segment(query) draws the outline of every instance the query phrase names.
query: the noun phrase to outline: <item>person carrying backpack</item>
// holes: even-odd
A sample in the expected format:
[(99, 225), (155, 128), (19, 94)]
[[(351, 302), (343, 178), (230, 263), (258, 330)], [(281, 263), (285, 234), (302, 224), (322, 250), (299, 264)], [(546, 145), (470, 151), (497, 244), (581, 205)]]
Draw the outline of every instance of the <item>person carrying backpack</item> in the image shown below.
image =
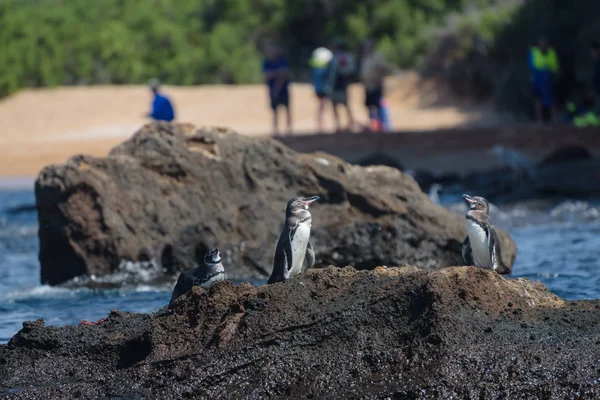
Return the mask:
[(354, 120), (352, 112), (348, 102), (348, 97), (347, 88), (351, 78), (356, 72), (356, 61), (353, 55), (346, 51), (345, 42), (341, 39), (336, 39), (332, 47), (333, 53), (333, 58), (329, 64), (328, 73), (328, 77), (326, 85), (326, 94), (332, 100), (335, 123), (337, 132), (342, 132), (341, 128), (338, 108), (341, 106), (346, 110), (348, 125), (346, 129), (350, 130), (354, 125)]

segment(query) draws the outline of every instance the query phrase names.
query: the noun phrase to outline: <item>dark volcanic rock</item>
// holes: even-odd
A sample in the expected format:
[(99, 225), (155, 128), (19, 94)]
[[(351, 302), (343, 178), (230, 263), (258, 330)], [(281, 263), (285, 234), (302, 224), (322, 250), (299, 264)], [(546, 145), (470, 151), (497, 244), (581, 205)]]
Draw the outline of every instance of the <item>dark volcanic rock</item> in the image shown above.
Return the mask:
[[(211, 248), (218, 247), (222, 250), (225, 268), (229, 277), (267, 277), (271, 270), (274, 247), (283, 222), (287, 199), (299, 195), (320, 195), (322, 200), (312, 207), (313, 221), (312, 241), (317, 253), (317, 264), (354, 265), (361, 268), (408, 263), (421, 267), (447, 266), (461, 264), (460, 244), (466, 235), (464, 218), (431, 203), (412, 178), (395, 169), (384, 167), (358, 167), (326, 154), (303, 155), (295, 152), (274, 140), (250, 138), (222, 129), (197, 129), (189, 125), (158, 123), (145, 126), (129, 140), (112, 150), (107, 158), (76, 156), (65, 164), (45, 167), (36, 183), (36, 196), (39, 213), (40, 263), (42, 283), (57, 284), (82, 274), (102, 275), (123, 269), (124, 261), (142, 261), (158, 275), (175, 273), (189, 268)], [(505, 246), (505, 263), (513, 264), (516, 246), (505, 233), (501, 233)]]
[(334, 268), (311, 270), (284, 283), (253, 288), (246, 284), (235, 287), (227, 282), (217, 284), (208, 292), (198, 286), (175, 302), (172, 313), (152, 316), (112, 313), (106, 321), (96, 326), (44, 327), (41, 322), (29, 323), (6, 345), (0, 345), (0, 395), (12, 393), (14, 398), (40, 399), (59, 398), (275, 398), (524, 399), (599, 398), (598, 373), (600, 366), (600, 301), (565, 301), (550, 293), (543, 285), (523, 279), (508, 280), (491, 271), (466, 267), (450, 268), (434, 271), (405, 267), (362, 271)]
[(568, 161), (544, 164), (536, 169), (535, 176), (529, 179), (524, 179), (522, 175), (517, 174), (507, 168), (492, 170), (484, 172), (471, 174), (464, 179), (460, 185), (456, 185), (450, 190), (456, 193), (463, 192), (480, 195), (493, 202), (501, 203), (508, 202), (514, 202), (532, 199), (541, 199), (553, 197), (566, 197), (570, 198), (600, 196), (600, 157), (590, 159), (578, 161)]
[(589, 159), (593, 158), (592, 154), (588, 148), (574, 145), (570, 146), (561, 147), (550, 152), (539, 164), (539, 167), (553, 164), (569, 162), (589, 160)]

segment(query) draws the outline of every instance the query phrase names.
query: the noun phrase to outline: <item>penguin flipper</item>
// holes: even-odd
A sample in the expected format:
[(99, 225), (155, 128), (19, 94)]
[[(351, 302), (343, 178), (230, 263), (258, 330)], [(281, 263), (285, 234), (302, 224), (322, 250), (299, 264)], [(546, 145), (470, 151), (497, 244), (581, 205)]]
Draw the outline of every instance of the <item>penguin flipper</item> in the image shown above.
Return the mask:
[(462, 247), (462, 253), (463, 259), (467, 265), (471, 266), (475, 266), (474, 260), (472, 254), (472, 250), (469, 237), (467, 234), (467, 236), (463, 242)]
[(490, 256), (492, 264), (492, 269), (498, 273), (502, 275), (510, 274), (512, 272), (510, 268), (505, 265), (502, 259), (501, 251), (501, 247), (498, 235), (492, 226), (489, 233), (489, 246)]
[(313, 247), (310, 241), (307, 243), (307, 247), (303, 265), (303, 272), (307, 269), (311, 268), (314, 266), (315, 262), (315, 252)]
[(276, 249), (272, 273), (267, 283), (269, 284), (279, 282), (283, 282), (289, 278), (288, 274), (292, 264), (292, 259), (291, 238), (293, 233), (291, 231), (287, 238), (280, 236)]
[(171, 299), (169, 303), (170, 305), (178, 298), (192, 289), (193, 285), (193, 282), (185, 271), (181, 273), (178, 278), (177, 282), (174, 288)]

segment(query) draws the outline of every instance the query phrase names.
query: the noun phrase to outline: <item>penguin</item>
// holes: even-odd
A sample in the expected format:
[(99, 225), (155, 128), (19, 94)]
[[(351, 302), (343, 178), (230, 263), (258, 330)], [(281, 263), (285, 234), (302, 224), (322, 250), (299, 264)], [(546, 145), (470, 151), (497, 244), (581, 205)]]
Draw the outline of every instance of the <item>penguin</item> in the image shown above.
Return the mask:
[(197, 267), (181, 273), (174, 288), (170, 302), (171, 305), (177, 298), (191, 290), (193, 286), (200, 286), (205, 289), (208, 289), (216, 282), (224, 280), (225, 273), (220, 252), (218, 248), (216, 248), (211, 250), (205, 255), (203, 264)]
[(288, 280), (292, 276), (298, 274), (314, 265), (315, 259), (315, 254), (313, 245), (309, 242), (312, 217), (308, 209), (311, 204), (320, 198), (318, 196), (310, 197), (297, 197), (293, 198), (287, 203), (286, 214), (284, 225), (276, 246), (272, 273), (268, 281), (269, 284)]
[(440, 199), (439, 195), (442, 189), (443, 189), (441, 185), (437, 183), (433, 183), (430, 187), (429, 190), (428, 195), (431, 201), (436, 204), (440, 205)]
[(462, 252), (463, 258), (468, 265), (473, 265), (479, 268), (484, 268), (491, 269), (502, 275), (511, 273), (511, 269), (506, 266), (502, 259), (500, 242), (494, 227), (491, 223), (489, 216), (489, 203), (482, 197), (465, 195), (462, 196), (468, 205), (469, 209), (466, 215), (467, 236), (462, 245)]
[(520, 183), (524, 180), (530, 180), (536, 177), (535, 167), (533, 164), (523, 153), (511, 148), (506, 148), (501, 145), (495, 145), (488, 151), (492, 154), (499, 160), (504, 162), (509, 167), (512, 172), (515, 182)]

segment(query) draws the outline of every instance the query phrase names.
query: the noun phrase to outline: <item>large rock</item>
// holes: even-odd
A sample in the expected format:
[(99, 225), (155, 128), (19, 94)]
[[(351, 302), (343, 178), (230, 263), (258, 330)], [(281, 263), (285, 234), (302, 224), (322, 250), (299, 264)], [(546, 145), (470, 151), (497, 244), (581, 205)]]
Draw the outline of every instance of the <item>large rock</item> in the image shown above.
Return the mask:
[(246, 284), (235, 287), (226, 282), (216, 284), (209, 292), (197, 287), (176, 301), (171, 314), (139, 315), (114, 313), (97, 326), (44, 327), (42, 321), (29, 323), (6, 345), (0, 345), (0, 395), (9, 393), (22, 399), (77, 398), (270, 398), (535, 399), (598, 398), (598, 371), (600, 367), (600, 301), (564, 301), (551, 293), (541, 284), (522, 279), (508, 280), (493, 272), (464, 266), (433, 271), (406, 267), (360, 271), (350, 268), (313, 269), (285, 283), (256, 287)]
[[(327, 154), (302, 155), (271, 139), (256, 139), (236, 134), (225, 129), (197, 129), (189, 125), (157, 123), (145, 126), (129, 140), (113, 149), (105, 159), (76, 155), (65, 164), (45, 167), (35, 184), (39, 218), (41, 277), (43, 283), (58, 284), (80, 275), (101, 276), (115, 271), (133, 269), (131, 262), (140, 262), (138, 267), (146, 270), (145, 276), (171, 274), (188, 268), (209, 249), (217, 246), (222, 250), (226, 271), (231, 278), (266, 278), (270, 272), (275, 243), (282, 226), (287, 199), (297, 195), (319, 195), (323, 199), (311, 208), (313, 215), (313, 244), (317, 250), (317, 264), (352, 265), (361, 268), (372, 268), (377, 265), (408, 263), (421, 267), (434, 267), (461, 264), (460, 245), (466, 234), (464, 219), (430, 202), (412, 178), (393, 168), (353, 166)], [(501, 233), (505, 249), (505, 263), (513, 264), (516, 247), (507, 234)]]
[(575, 161), (565, 161), (547, 162), (536, 168), (535, 176), (528, 179), (506, 168), (498, 169), (470, 174), (459, 184), (449, 190), (456, 193), (465, 191), (483, 196), (494, 203), (506, 203), (537, 199), (543, 199), (555, 197), (570, 198), (584, 198), (600, 196), (600, 157)]
[(566, 146), (557, 148), (552, 151), (542, 159), (538, 165), (539, 167), (553, 164), (557, 164), (580, 161), (588, 160), (594, 157), (591, 152), (587, 147), (575, 145)]

